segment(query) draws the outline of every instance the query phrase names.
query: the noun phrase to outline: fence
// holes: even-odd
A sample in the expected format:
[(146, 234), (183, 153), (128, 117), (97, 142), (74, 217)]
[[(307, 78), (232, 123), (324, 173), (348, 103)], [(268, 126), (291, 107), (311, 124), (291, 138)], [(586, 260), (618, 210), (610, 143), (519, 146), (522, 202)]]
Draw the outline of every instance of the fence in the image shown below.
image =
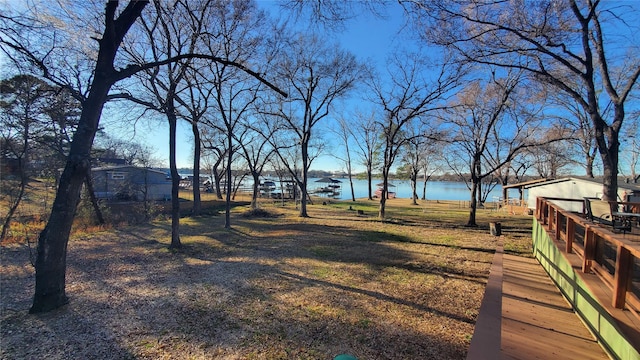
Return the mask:
[(611, 290), (610, 303), (614, 308), (621, 309), (627, 308), (640, 320), (640, 242), (640, 235), (634, 234), (618, 234), (606, 228), (587, 221), (584, 217), (584, 204), (582, 213), (571, 212), (563, 209), (560, 203), (583, 203), (582, 200), (559, 198), (538, 198), (535, 216), (539, 223), (545, 225), (552, 236), (557, 242), (564, 243), (563, 251), (569, 254), (574, 253), (582, 260), (581, 272), (586, 273), (594, 272), (607, 288)]

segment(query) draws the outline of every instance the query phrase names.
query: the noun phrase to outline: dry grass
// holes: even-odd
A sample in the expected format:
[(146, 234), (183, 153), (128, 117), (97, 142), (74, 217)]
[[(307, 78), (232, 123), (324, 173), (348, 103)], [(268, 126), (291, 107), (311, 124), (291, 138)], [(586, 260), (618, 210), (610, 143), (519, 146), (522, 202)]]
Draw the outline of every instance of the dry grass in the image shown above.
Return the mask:
[[(0, 357), (10, 359), (116, 358), (163, 359), (328, 359), (340, 353), (349, 353), (363, 359), (463, 359), (467, 352), (497, 239), (488, 234), (488, 221), (502, 221), (505, 244), (514, 251), (529, 252), (531, 218), (509, 217), (487, 211), (479, 213), (480, 229), (469, 229), (459, 225), (466, 222), (466, 209), (457, 209), (450, 203), (413, 206), (398, 198), (389, 203), (390, 222), (381, 223), (375, 219), (376, 203), (365, 202), (309, 206), (310, 218), (298, 218), (293, 206), (264, 205), (270, 216), (246, 217), (241, 207), (234, 210), (232, 230), (224, 230), (222, 216), (185, 217), (180, 223), (184, 249), (174, 253), (166, 249), (170, 238), (168, 221), (76, 235), (69, 242), (67, 293), (71, 300), (69, 305), (45, 315), (27, 315), (34, 287), (34, 274), (25, 249), (15, 244), (1, 248), (0, 285), (2, 303)], [(363, 209), (366, 214), (358, 216), (354, 209)]]

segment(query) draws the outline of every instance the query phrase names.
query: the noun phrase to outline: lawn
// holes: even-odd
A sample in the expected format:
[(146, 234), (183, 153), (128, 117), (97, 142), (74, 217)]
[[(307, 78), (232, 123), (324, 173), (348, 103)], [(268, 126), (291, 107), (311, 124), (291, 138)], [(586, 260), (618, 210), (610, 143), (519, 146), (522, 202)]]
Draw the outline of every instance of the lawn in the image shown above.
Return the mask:
[[(464, 228), (468, 211), (454, 202), (421, 202), (417, 207), (400, 198), (388, 201), (388, 222), (377, 221), (377, 202), (316, 202), (308, 207), (311, 218), (299, 218), (293, 204), (263, 203), (266, 216), (246, 216), (247, 206), (234, 207), (231, 230), (224, 229), (224, 216), (187, 217), (181, 220), (183, 251), (172, 252), (167, 249), (170, 240), (169, 221), (161, 220), (137, 226), (118, 226), (104, 231), (76, 233), (69, 242), (67, 291), (71, 303), (60, 309), (43, 315), (28, 315), (34, 284), (34, 274), (27, 247), (16, 243), (1, 247), (0, 284), (2, 307), (0, 330), (0, 358), (15, 359), (39, 358), (56, 359), (116, 358), (121, 359), (328, 359), (345, 352), (362, 359), (465, 359), (498, 238), (504, 242), (506, 251), (530, 257), (530, 218), (481, 209), (478, 215), (479, 228)], [(499, 238), (489, 235), (488, 221), (501, 221), (504, 235)]]

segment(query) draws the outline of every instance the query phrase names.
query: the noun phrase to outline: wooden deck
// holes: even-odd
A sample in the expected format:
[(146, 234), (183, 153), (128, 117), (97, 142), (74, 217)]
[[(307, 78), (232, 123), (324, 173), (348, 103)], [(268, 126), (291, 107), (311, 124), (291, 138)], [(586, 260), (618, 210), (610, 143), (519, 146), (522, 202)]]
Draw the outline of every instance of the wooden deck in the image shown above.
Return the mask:
[(503, 254), (501, 245), (495, 255), (484, 298), (467, 358), (471, 360), (486, 359), (608, 359), (608, 356), (569, 305), (536, 259), (526, 258)]
[(502, 359), (609, 359), (607, 355), (581, 321), (536, 260), (508, 255), (503, 256), (503, 270), (501, 348)]

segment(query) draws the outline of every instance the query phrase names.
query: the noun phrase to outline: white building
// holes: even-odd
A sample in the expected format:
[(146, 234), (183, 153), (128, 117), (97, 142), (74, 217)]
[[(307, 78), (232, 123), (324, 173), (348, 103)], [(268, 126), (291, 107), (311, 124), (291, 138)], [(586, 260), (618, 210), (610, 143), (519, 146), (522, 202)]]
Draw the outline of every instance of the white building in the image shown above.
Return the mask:
[[(527, 207), (535, 210), (537, 197), (558, 198), (565, 198), (581, 200), (585, 197), (594, 197), (601, 198), (603, 194), (603, 187), (602, 182), (594, 179), (587, 179), (571, 177), (545, 181), (527, 185), (523, 188), (528, 189)], [(618, 182), (618, 201), (623, 201), (640, 202), (640, 184), (631, 184), (623, 182)], [(559, 201), (558, 204), (563, 208), (567, 210), (578, 212), (582, 211), (582, 203), (574, 202), (563, 202)]]

